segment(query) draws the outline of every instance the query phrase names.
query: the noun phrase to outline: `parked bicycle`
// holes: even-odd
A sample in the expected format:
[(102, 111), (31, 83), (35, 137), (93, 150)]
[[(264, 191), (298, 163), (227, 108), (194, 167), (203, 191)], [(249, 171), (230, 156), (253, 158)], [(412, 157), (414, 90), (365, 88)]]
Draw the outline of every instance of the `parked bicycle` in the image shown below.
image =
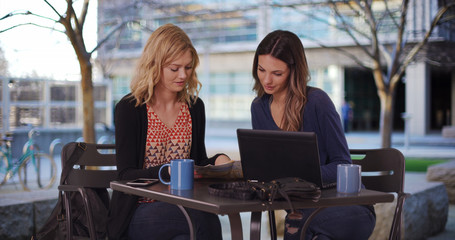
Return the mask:
[[(8, 134), (0, 139), (1, 143), (0, 154), (0, 186), (4, 185), (8, 180), (12, 178), (17, 174), (21, 185), (24, 190), (29, 191), (32, 186), (37, 186), (39, 189), (48, 189), (54, 184), (57, 174), (57, 167), (53, 157), (53, 153), (48, 154), (43, 152), (40, 152), (38, 146), (34, 143), (33, 136), (40, 134), (35, 129), (31, 129), (28, 134), (28, 140), (25, 144), (23, 154), (20, 158), (13, 160), (11, 148), (12, 136)], [(31, 181), (31, 179), (36, 179), (36, 185), (35, 185), (35, 181)]]

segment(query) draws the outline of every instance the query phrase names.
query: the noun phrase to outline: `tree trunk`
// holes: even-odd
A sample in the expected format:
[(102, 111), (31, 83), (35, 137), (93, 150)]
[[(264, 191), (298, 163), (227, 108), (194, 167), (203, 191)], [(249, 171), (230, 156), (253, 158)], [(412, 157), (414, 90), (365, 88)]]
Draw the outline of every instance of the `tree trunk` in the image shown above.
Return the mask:
[(82, 75), (81, 83), (82, 91), (83, 113), (83, 137), (85, 142), (91, 143), (95, 143), (96, 135), (95, 137), (94, 122), (95, 117), (94, 114), (94, 102), (93, 93), (92, 70), (92, 66), (90, 62), (90, 57), (82, 64), (81, 62), (81, 77)]
[(379, 95), (381, 105), (380, 108), (380, 125), (381, 147), (383, 148), (387, 148), (391, 147), (391, 143), (393, 126), (393, 113), (394, 97), (393, 90), (388, 90), (390, 91), (381, 91)]

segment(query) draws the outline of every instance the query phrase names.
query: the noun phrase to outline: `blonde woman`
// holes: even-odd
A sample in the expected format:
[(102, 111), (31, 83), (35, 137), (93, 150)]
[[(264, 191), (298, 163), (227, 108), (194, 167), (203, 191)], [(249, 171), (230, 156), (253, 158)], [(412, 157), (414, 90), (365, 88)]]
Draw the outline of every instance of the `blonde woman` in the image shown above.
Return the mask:
[[(173, 24), (167, 24), (160, 27), (153, 32), (147, 42), (137, 65), (136, 71), (131, 83), (131, 93), (125, 96), (115, 107), (115, 130), (117, 167), (120, 180), (143, 178), (158, 178), (158, 171), (161, 166), (173, 159), (193, 158), (196, 165), (222, 164), (231, 160), (225, 155), (220, 153), (208, 159), (204, 142), (205, 134), (205, 111), (203, 102), (198, 96), (200, 85), (195, 70), (199, 62), (198, 55), (189, 38), (183, 30)], [(108, 228), (109, 239), (189, 239), (189, 230), (185, 217), (178, 207), (174, 205), (145, 198), (141, 198), (114, 191), (111, 203)], [(195, 223), (197, 239), (221, 239), (221, 226), (217, 215), (189, 209), (189, 213)], [(180, 152), (176, 156), (173, 150), (179, 142)]]
[[(328, 183), (336, 182), (336, 164), (351, 163), (348, 147), (341, 124), (341, 120), (332, 102), (326, 93), (320, 89), (307, 86), (310, 75), (304, 49), (300, 39), (293, 32), (277, 30), (268, 34), (259, 44), (255, 54), (252, 72), (255, 80), (254, 89), (258, 96), (251, 104), (252, 123), (253, 129), (315, 132), (317, 136), (323, 182)], [(345, 206), (326, 208), (315, 216), (305, 234), (305, 239), (368, 239), (375, 226), (375, 213), (372, 206)], [(287, 214), (285, 221), (284, 240), (300, 239), (301, 229), (305, 221), (314, 209), (299, 209), (297, 214)]]

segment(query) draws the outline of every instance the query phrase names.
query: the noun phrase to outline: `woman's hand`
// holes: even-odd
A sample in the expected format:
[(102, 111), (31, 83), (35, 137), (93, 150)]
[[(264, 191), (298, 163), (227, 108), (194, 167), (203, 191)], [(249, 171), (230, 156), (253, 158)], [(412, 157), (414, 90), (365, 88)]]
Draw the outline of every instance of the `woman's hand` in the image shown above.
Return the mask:
[(218, 156), (215, 161), (215, 165), (220, 165), (225, 164), (232, 161), (227, 155), (222, 154)]

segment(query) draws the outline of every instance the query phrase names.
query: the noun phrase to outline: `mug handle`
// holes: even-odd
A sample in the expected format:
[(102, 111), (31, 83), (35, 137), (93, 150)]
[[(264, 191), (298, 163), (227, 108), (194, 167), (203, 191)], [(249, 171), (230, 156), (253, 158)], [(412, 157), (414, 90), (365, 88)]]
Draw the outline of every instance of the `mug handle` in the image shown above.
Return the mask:
[(160, 167), (158, 175), (159, 179), (163, 184), (169, 185), (171, 184), (170, 180), (169, 182), (163, 180), (161, 176), (161, 172), (163, 168), (167, 166), (170, 167), (170, 166), (169, 162), (168, 164), (165, 164)]

